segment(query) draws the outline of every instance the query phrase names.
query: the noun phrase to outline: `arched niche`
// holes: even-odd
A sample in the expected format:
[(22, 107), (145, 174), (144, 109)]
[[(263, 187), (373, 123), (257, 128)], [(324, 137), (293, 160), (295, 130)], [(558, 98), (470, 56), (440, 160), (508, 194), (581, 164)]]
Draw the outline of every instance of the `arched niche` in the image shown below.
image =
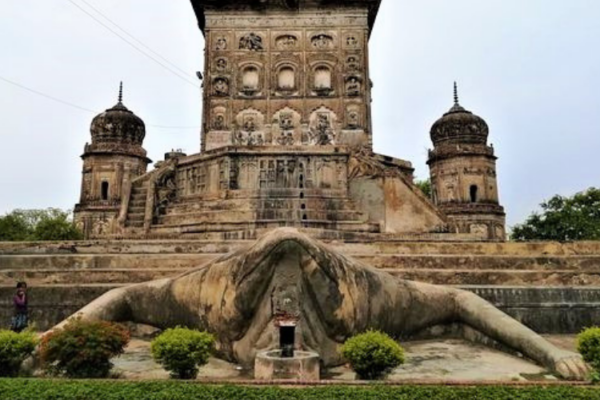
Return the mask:
[(296, 72), (294, 68), (290, 65), (285, 65), (280, 67), (277, 73), (277, 87), (278, 91), (295, 91), (297, 86), (296, 81)]

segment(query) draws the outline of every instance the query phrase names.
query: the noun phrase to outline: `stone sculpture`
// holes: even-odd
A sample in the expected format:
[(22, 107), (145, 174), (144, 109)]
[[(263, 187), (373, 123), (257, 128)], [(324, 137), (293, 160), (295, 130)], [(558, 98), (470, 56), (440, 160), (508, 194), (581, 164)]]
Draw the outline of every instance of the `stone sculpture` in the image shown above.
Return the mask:
[(279, 344), (276, 322), (281, 315), (297, 319), (296, 348), (318, 352), (325, 367), (343, 364), (337, 347), (351, 336), (374, 328), (398, 338), (411, 337), (425, 331), (436, 332), (433, 328), (448, 325), (460, 326), (472, 337), (485, 338), (528, 357), (569, 379), (583, 379), (588, 372), (586, 365), (577, 354), (558, 349), (543, 338), (474, 294), (457, 289), (407, 281), (367, 266), (330, 250), (327, 246), (292, 229), (284, 228), (272, 231), (252, 245), (174, 278), (155, 281), (112, 290), (82, 309), (78, 314), (84, 319), (98, 319), (112, 321), (130, 321), (166, 328), (180, 325), (212, 332), (217, 337), (219, 357), (252, 367), (257, 352), (276, 348)]

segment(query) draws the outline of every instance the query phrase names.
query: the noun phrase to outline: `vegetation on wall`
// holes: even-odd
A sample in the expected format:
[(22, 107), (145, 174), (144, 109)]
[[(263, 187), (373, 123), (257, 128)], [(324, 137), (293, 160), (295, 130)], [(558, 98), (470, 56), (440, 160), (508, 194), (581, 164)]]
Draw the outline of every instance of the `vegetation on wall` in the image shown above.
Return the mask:
[(558, 195), (541, 204), (542, 213), (534, 213), (522, 224), (515, 226), (512, 230), (511, 239), (517, 241), (549, 240), (560, 241), (595, 240), (600, 240), (600, 188), (590, 188), (571, 197), (565, 197)]
[(427, 198), (432, 199), (432, 187), (430, 178), (425, 180), (419, 180), (415, 181), (415, 185), (420, 189)]
[(74, 225), (71, 212), (53, 208), (41, 210), (15, 210), (3, 216), (0, 216), (0, 241), (49, 241), (72, 240), (81, 240), (84, 236)]

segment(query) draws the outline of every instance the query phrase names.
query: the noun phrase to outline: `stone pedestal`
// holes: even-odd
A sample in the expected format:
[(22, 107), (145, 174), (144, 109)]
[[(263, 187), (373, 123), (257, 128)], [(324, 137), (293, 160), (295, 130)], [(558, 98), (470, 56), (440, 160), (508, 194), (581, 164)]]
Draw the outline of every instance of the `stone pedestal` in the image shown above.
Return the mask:
[(257, 354), (255, 362), (255, 379), (260, 380), (287, 380), (310, 381), (316, 381), (320, 379), (320, 356), (316, 353), (300, 351), (296, 351), (294, 357), (290, 358), (282, 358), (282, 351), (270, 351)]

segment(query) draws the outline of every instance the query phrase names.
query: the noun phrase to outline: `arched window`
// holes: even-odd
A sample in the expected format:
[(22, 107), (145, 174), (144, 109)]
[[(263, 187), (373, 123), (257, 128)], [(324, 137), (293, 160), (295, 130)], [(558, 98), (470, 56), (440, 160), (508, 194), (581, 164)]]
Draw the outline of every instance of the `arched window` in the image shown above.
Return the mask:
[(104, 180), (101, 184), (101, 200), (106, 201), (109, 199), (109, 183), (105, 181)]
[(279, 70), (278, 79), (278, 88), (282, 90), (291, 90), (296, 87), (295, 82), (295, 75), (294, 71), (292, 67), (284, 67)]
[(253, 66), (248, 66), (250, 67), (245, 68), (243, 72), (243, 81), (242, 79), (243, 90), (249, 90), (254, 91), (258, 90), (259, 86), (259, 72), (257, 68)]
[(332, 81), (331, 70), (326, 67), (318, 67), (315, 71), (315, 77), (314, 86), (316, 90), (332, 90)]
[(474, 203), (478, 202), (478, 186), (474, 185), (470, 186), (470, 198), (472, 203)]

